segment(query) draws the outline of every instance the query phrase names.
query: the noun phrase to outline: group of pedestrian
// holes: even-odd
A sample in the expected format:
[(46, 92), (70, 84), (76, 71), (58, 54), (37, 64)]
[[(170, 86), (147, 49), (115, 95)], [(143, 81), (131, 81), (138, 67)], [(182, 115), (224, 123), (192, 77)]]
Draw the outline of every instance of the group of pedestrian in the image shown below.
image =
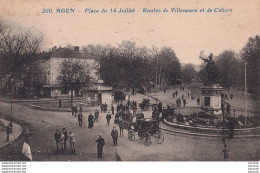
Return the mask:
[[(97, 144), (97, 152), (98, 158), (102, 158), (103, 156), (103, 148), (105, 144), (105, 141), (101, 134), (100, 134), (98, 139), (95, 141)], [(114, 126), (111, 132), (111, 136), (113, 141), (113, 146), (117, 146), (118, 134), (118, 129), (117, 131), (116, 126)]]
[(79, 107), (79, 111), (77, 106), (74, 102), (71, 108), (72, 116), (73, 116), (78, 118), (78, 120), (79, 127), (82, 127), (83, 120), (83, 116), (82, 112), (83, 110), (81, 104)]
[(179, 98), (177, 99), (176, 100), (176, 105), (177, 107), (181, 107), (181, 99)]
[(175, 95), (177, 98), (178, 94), (178, 91), (176, 90), (177, 91), (173, 92), (172, 96), (173, 94), (173, 98), (175, 98)]
[(74, 102), (71, 108), (72, 116), (75, 116), (76, 118), (78, 111), (78, 109), (76, 104)]
[(123, 103), (117, 105), (117, 112), (121, 112), (119, 111), (125, 112), (130, 111), (132, 108), (134, 115), (136, 113), (137, 109), (137, 105), (136, 101), (128, 101), (126, 105), (121, 104)]
[(103, 104), (100, 105), (101, 113), (103, 112), (106, 113), (107, 111), (107, 107), (108, 107), (107, 103)]
[(60, 151), (63, 155), (66, 149), (67, 151), (67, 140), (69, 140), (70, 145), (70, 149), (71, 153), (75, 153), (75, 137), (74, 133), (71, 132), (73, 131), (69, 131), (69, 134), (66, 130), (66, 128), (62, 128), (62, 130), (61, 131), (57, 129), (54, 135), (55, 140), (57, 149), (57, 153), (58, 152)]

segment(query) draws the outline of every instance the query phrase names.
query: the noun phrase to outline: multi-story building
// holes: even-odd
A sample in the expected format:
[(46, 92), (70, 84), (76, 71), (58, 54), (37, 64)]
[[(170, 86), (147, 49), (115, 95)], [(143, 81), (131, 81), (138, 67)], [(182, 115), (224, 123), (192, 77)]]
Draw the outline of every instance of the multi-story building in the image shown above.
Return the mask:
[[(69, 59), (73, 61), (79, 61), (83, 63), (87, 64), (90, 69), (90, 75), (92, 79), (97, 81), (98, 80), (98, 76), (96, 74), (96, 69), (94, 68), (97, 64), (96, 60), (90, 57), (87, 57), (87, 55), (82, 53), (79, 51), (79, 47), (75, 46), (74, 50), (67, 48), (58, 48), (58, 50), (55, 46), (51, 51), (44, 54), (43, 55), (39, 61), (40, 62), (40, 66), (44, 83), (42, 86), (41, 91), (40, 93), (42, 97), (55, 97), (64, 95), (64, 96), (69, 94), (70, 96), (70, 91), (63, 90), (61, 85), (58, 84), (57, 78), (60, 74), (60, 68), (63, 62), (64, 61)], [(82, 95), (82, 91), (74, 91), (73, 95)]]

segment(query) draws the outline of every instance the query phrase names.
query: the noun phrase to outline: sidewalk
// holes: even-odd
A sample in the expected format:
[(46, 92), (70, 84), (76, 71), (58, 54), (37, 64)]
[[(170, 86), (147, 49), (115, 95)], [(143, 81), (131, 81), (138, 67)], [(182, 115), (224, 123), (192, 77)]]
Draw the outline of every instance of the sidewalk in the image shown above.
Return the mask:
[[(5, 130), (1, 129), (0, 130), (0, 149), (5, 146), (9, 144), (10, 143), (11, 143), (18, 137), (19, 137), (22, 132), (22, 127), (19, 125), (13, 122), (12, 125), (13, 125), (12, 134), (9, 134), (9, 141), (11, 142), (6, 142), (6, 134)], [(5, 120), (1, 118), (0, 117), (0, 122), (2, 122), (6, 125), (5, 126), (9, 124), (11, 122), (6, 120)]]

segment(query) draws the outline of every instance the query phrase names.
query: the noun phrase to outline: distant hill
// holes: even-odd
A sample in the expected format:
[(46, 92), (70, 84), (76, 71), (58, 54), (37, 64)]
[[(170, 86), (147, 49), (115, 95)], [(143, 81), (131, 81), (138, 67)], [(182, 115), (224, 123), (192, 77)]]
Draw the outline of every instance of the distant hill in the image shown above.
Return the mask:
[[(196, 65), (192, 64), (195, 69), (197, 72), (200, 71), (200, 65)], [(188, 64), (190, 63), (181, 63), (182, 68), (183, 67)]]

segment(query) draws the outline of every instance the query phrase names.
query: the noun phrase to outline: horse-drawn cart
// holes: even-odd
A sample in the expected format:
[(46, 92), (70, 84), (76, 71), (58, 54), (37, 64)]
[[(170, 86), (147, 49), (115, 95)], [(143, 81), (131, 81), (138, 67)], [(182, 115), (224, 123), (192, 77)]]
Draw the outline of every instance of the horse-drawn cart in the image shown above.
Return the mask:
[(164, 142), (164, 136), (162, 131), (159, 127), (159, 121), (152, 119), (137, 119), (136, 122), (131, 122), (120, 120), (118, 124), (125, 129), (128, 130), (128, 138), (131, 142), (132, 141), (134, 140), (136, 135), (143, 141), (144, 145), (148, 146), (151, 145), (151, 138), (154, 137), (155, 141), (159, 144), (160, 144)]

